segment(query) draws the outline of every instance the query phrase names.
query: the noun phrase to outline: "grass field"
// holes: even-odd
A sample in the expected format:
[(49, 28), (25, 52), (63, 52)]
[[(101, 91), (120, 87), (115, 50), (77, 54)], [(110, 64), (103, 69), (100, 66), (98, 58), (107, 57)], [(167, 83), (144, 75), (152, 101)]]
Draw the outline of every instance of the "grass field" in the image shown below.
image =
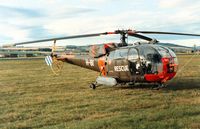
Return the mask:
[[(151, 90), (150, 88), (130, 87), (100, 87), (95, 90), (89, 89), (89, 83), (93, 82), (98, 74), (98, 73), (92, 71), (67, 64), (64, 65), (64, 69), (61, 76), (54, 76), (43, 60), (0, 61), (0, 128), (22, 128), (26, 129), (33, 128), (49, 128), (54, 129), (58, 128), (81, 129), (93, 129), (100, 128), (119, 129), (124, 128), (128, 129), (135, 128), (150, 128), (154, 129), (175, 128), (200, 128), (200, 55), (194, 57), (190, 63), (180, 72), (176, 78), (169, 83), (167, 88), (159, 90)], [(191, 55), (182, 55), (178, 57), (181, 66), (188, 61)]]

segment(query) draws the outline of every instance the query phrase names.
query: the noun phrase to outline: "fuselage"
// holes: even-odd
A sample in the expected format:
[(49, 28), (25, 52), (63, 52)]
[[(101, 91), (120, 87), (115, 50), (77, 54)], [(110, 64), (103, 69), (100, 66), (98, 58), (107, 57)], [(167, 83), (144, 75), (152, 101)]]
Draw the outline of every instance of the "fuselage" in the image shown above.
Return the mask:
[(67, 54), (58, 55), (58, 59), (66, 62), (72, 64), (80, 66), (89, 69), (100, 72), (101, 76), (106, 76), (115, 78), (118, 82), (140, 82), (159, 83), (163, 83), (173, 78), (177, 72), (178, 64), (177, 58), (174, 52), (170, 49), (169, 48), (158, 45), (146, 44), (142, 44), (144, 45), (129, 46), (117, 48), (105, 54), (98, 57), (93, 57), (89, 55), (83, 55), (79, 54), (75, 55), (65, 55)]

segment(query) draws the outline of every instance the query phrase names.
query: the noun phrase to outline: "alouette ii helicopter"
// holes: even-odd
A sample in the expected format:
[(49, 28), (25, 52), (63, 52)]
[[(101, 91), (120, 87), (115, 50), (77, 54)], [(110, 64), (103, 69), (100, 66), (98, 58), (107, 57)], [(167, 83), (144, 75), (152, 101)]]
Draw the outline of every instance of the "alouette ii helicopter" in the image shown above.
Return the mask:
[[(163, 87), (166, 82), (171, 79), (176, 75), (178, 68), (178, 62), (176, 54), (169, 48), (158, 44), (158, 40), (148, 37), (142, 34), (160, 34), (175, 35), (196, 36), (200, 36), (199, 34), (178, 33), (170, 32), (144, 31), (128, 30), (117, 30), (113, 32), (98, 33), (79, 35), (64, 37), (47, 39), (32, 41), (17, 43), (13, 44), (13, 46), (19, 45), (36, 43), (41, 42), (54, 41), (51, 55), (45, 58), (46, 63), (50, 66), (54, 73), (57, 74), (61, 69), (63, 65), (63, 62), (65, 62), (96, 71), (100, 72), (100, 76), (98, 76), (95, 82), (89, 86), (94, 89), (100, 85), (105, 85), (114, 86), (120, 84), (150, 83), (155, 84), (157, 88)], [(89, 50), (89, 54), (85, 55), (81, 54), (76, 54), (56, 53), (55, 50), (56, 46), (55, 45), (57, 40), (62, 40), (78, 38), (82, 38), (99, 36), (104, 35), (113, 35), (117, 34), (121, 35), (121, 43), (107, 43), (100, 45), (92, 45)], [(132, 45), (128, 45), (127, 40), (128, 36), (131, 36), (148, 41), (145, 43), (139, 42)]]

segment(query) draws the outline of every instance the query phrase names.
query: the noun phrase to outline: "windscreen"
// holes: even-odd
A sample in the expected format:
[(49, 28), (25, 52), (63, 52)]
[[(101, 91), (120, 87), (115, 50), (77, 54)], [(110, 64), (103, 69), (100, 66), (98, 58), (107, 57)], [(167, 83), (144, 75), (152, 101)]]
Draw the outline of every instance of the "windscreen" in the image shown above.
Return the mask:
[(153, 47), (151, 46), (153, 45), (142, 45), (137, 47), (139, 50), (139, 54), (141, 59), (144, 58), (147, 60), (148, 60), (155, 63), (161, 62), (161, 57), (157, 50)]
[(162, 46), (155, 46), (157, 45), (153, 46), (156, 48), (161, 55), (162, 57), (173, 58), (173, 62), (174, 64), (178, 64), (178, 62), (176, 54), (169, 48)]

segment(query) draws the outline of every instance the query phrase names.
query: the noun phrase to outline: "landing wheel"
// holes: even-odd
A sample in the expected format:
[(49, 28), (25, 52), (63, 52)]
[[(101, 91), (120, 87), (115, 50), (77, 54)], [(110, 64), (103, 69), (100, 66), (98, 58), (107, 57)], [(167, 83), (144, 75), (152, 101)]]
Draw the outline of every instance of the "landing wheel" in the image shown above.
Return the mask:
[(96, 84), (92, 83), (90, 84), (90, 88), (94, 89), (92, 90), (96, 89)]

